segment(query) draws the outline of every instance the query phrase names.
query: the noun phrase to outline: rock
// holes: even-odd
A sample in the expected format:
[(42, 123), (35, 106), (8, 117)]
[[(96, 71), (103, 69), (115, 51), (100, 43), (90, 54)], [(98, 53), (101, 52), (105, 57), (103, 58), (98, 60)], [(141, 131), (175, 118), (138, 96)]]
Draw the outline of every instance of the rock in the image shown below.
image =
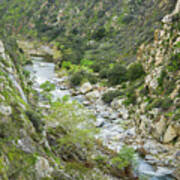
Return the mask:
[(160, 138), (160, 135), (161, 137), (164, 132), (166, 127), (166, 122), (165, 118), (161, 118), (161, 120), (157, 123), (155, 125), (155, 134), (156, 138)]
[(8, 116), (12, 114), (12, 110), (10, 106), (0, 105), (0, 113), (4, 115)]
[(98, 99), (100, 96), (100, 95), (99, 91), (95, 90), (91, 92), (90, 91), (87, 95), (86, 93), (87, 100), (88, 99), (93, 102), (93, 101)]
[(83, 101), (83, 105), (86, 106), (90, 106), (91, 104), (91, 102), (89, 101)]
[(124, 107), (123, 107), (119, 109), (118, 108), (119, 114), (123, 119), (127, 120), (129, 116), (128, 110)]
[(133, 136), (131, 137), (136, 136), (136, 131), (135, 127), (132, 128), (127, 130), (126, 133), (128, 136)]
[(86, 94), (87, 93), (93, 89), (92, 85), (88, 82), (86, 83), (85, 83), (81, 86), (80, 91), (82, 94)]
[(5, 97), (0, 94), (0, 99), (1, 101), (5, 101)]
[(1, 40), (0, 42), (0, 54), (3, 54), (5, 50), (4, 47), (3, 43), (2, 42)]
[(111, 113), (109, 117), (110, 120), (114, 120), (118, 119), (119, 114), (115, 112), (113, 113)]
[(169, 175), (173, 173), (173, 170), (169, 169), (165, 167), (158, 167), (156, 172), (158, 176), (162, 176)]
[(103, 127), (105, 123), (105, 120), (102, 118), (97, 118), (96, 123), (95, 121), (95, 126), (98, 127)]
[(123, 103), (124, 99), (114, 99), (111, 104), (111, 106), (112, 108), (117, 110), (118, 109), (123, 106)]
[(179, 167), (177, 167), (173, 173), (173, 176), (178, 180), (180, 180), (180, 164)]
[(50, 175), (53, 171), (53, 169), (54, 168), (50, 167), (48, 160), (43, 157), (38, 157), (38, 159), (35, 165), (36, 170), (38, 175), (40, 178), (44, 178), (50, 176)]
[(174, 129), (172, 125), (170, 125), (166, 131), (166, 133), (165, 133), (163, 142), (166, 143), (170, 143), (176, 136), (177, 138), (177, 133), (175, 129)]
[(180, 161), (180, 150), (178, 150), (175, 154), (175, 156), (174, 154), (175, 159), (179, 159)]

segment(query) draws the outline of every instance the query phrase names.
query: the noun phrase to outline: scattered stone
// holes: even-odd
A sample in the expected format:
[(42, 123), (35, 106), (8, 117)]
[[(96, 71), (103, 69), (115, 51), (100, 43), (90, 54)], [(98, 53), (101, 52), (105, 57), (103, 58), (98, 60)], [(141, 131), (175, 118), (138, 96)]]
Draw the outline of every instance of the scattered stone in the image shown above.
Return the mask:
[(50, 176), (50, 175), (53, 171), (53, 169), (54, 168), (50, 167), (48, 160), (43, 157), (38, 157), (38, 159), (35, 166), (37, 173), (40, 178), (44, 178)]
[(96, 123), (95, 121), (95, 126), (99, 128), (104, 126), (105, 122), (103, 118), (97, 118)]
[(92, 85), (88, 82), (86, 83), (85, 83), (81, 86), (80, 91), (82, 94), (86, 94), (87, 93), (93, 89)]
[(0, 105), (0, 113), (4, 115), (8, 116), (12, 114), (12, 108), (10, 106)]
[(87, 94), (86, 95), (87, 99), (88, 99), (93, 102), (93, 101), (97, 100), (100, 96), (100, 94), (98, 90), (93, 90), (95, 91), (90, 92)]

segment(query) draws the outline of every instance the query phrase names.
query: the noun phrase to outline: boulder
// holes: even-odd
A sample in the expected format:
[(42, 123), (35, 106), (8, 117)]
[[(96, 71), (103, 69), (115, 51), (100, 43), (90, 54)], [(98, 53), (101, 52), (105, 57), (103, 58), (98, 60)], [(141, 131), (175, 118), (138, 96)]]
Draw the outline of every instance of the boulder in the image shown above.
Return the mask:
[(0, 113), (6, 116), (8, 116), (12, 114), (12, 108), (9, 106), (4, 105), (0, 105)]
[(158, 138), (160, 138), (163, 134), (165, 130), (166, 126), (166, 119), (165, 118), (161, 118), (160, 121), (155, 124), (155, 136)]
[(81, 86), (80, 91), (82, 94), (86, 94), (87, 93), (93, 89), (92, 85), (88, 82), (86, 83), (85, 83)]
[(4, 47), (3, 43), (2, 42), (1, 40), (0, 42), (0, 54), (3, 54), (5, 50)]
[(53, 171), (53, 169), (54, 168), (50, 167), (48, 160), (43, 157), (38, 157), (38, 159), (35, 166), (37, 173), (39, 177), (40, 178), (44, 178), (50, 176)]
[(95, 91), (90, 92), (87, 94), (86, 95), (87, 99), (91, 101), (97, 100), (100, 96), (100, 94), (98, 90), (93, 90)]
[(176, 136), (177, 138), (177, 133), (173, 126), (171, 124), (167, 129), (165, 133), (163, 142), (166, 143), (170, 143)]

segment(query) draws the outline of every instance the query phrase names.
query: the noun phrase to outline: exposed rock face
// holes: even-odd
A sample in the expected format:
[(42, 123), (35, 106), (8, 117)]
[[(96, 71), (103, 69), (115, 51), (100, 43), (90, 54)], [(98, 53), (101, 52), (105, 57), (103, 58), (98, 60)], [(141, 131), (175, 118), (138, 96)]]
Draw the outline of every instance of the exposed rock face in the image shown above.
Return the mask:
[(180, 12), (180, 0), (177, 0), (176, 6), (173, 12), (172, 13), (165, 16), (162, 21), (164, 23), (171, 23), (173, 18), (173, 16), (174, 16)]
[(37, 174), (38, 172), (39, 179), (47, 177), (45, 178), (50, 177), (51, 177), (51, 173), (53, 172), (53, 168), (51, 167), (50, 166), (48, 160), (42, 157), (38, 157), (38, 159), (35, 166), (36, 168)]
[(174, 129), (172, 125), (170, 125), (166, 131), (165, 135), (164, 136), (164, 143), (168, 143), (172, 141), (176, 136), (177, 138), (177, 133), (175, 129)]

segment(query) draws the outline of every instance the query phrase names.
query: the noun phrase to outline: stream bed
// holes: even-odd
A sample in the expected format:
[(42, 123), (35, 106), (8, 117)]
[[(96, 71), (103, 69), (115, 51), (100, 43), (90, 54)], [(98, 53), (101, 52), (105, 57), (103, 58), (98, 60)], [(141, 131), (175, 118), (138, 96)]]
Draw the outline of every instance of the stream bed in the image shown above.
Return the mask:
[[(62, 84), (66, 79), (67, 81), (67, 77), (58, 78), (55, 72), (55, 64), (53, 63), (47, 62), (43, 59), (39, 57), (32, 57), (33, 65), (26, 65), (25, 69), (29, 71), (31, 75), (31, 79), (33, 80), (33, 88), (39, 92), (41, 92), (40, 85), (45, 82), (48, 81), (54, 84), (56, 87), (54, 91), (52, 91), (53, 99), (55, 100), (63, 97), (67, 94), (69, 96), (71, 101), (76, 99), (80, 103), (85, 105), (89, 109), (93, 111), (97, 119), (96, 126), (99, 127), (100, 131), (96, 138), (101, 139), (104, 145), (113, 150), (118, 152), (124, 144), (124, 142), (119, 140), (124, 133), (126, 133), (126, 136), (132, 137), (130, 136), (135, 133), (135, 128), (127, 129), (129, 130), (124, 131), (121, 124), (121, 120), (115, 112), (108, 114), (106, 110), (108, 107), (99, 100), (100, 102), (97, 104), (94, 103), (88, 104), (85, 95), (78, 95), (76, 96), (72, 95), (72, 90)], [(142, 159), (137, 156), (137, 163), (135, 168), (138, 175), (144, 177), (149, 180), (174, 180), (171, 176), (173, 170), (162, 167), (157, 167), (155, 168), (148, 163), (143, 159)]]

